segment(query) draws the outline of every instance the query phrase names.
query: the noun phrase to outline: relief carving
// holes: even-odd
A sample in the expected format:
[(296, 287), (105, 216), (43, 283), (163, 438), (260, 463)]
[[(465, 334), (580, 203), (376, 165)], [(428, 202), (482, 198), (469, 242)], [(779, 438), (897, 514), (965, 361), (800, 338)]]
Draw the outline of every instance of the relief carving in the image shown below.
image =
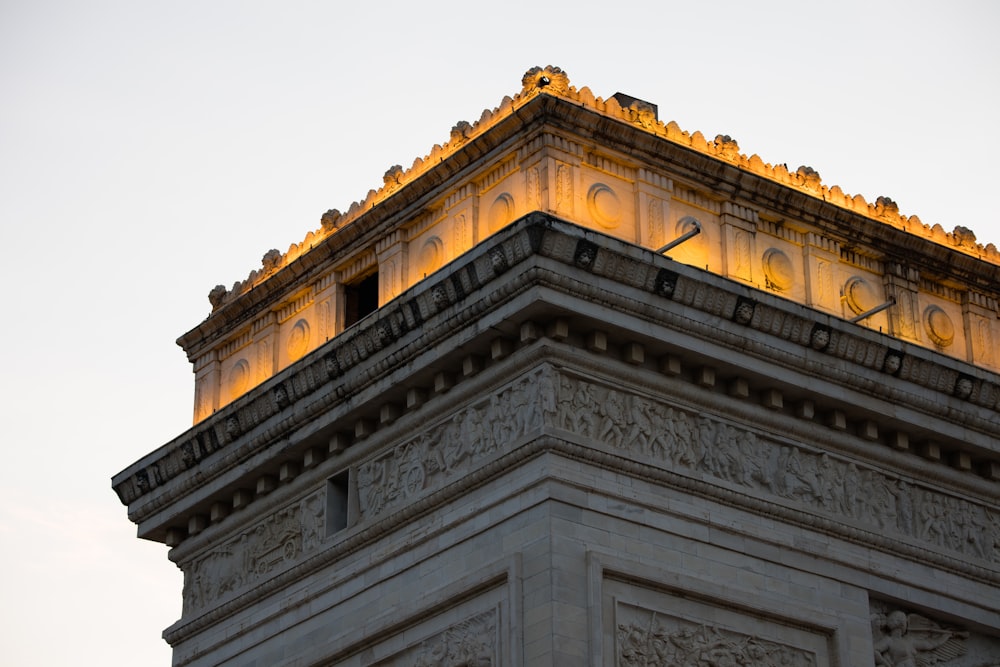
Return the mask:
[(655, 248), (661, 247), (666, 241), (665, 237), (666, 235), (664, 217), (663, 204), (662, 200), (652, 198), (649, 202), (649, 245)]
[(505, 445), (556, 419), (558, 408), (552, 371), (546, 367), (512, 383), (478, 404), (470, 405), (389, 451), (367, 461), (358, 466), (357, 483), (361, 519), (369, 519), (420, 495), (427, 489), (441, 484), (449, 478), (463, 474)]
[(527, 170), (526, 177), (527, 199), (530, 210), (540, 210), (542, 205), (540, 171), (538, 167), (533, 167)]
[(966, 654), (969, 632), (945, 627), (927, 618), (879, 603), (874, 603), (871, 620), (875, 665), (887, 667), (912, 667), (942, 664), (955, 664), (955, 660)]
[(638, 607), (619, 607), (617, 616), (616, 641), (617, 664), (621, 667), (699, 667), (751, 665), (758, 667), (808, 667), (817, 664), (815, 653), (762, 638), (711, 625), (701, 624), (676, 618)]
[(586, 438), (601, 441), (628, 454), (645, 456), (670, 469), (704, 476), (800, 504), (835, 519), (859, 522), (881, 533), (893, 533), (916, 539), (975, 558), (1000, 563), (1000, 514), (974, 503), (934, 491), (836, 457), (789, 444), (780, 445), (748, 429), (616, 389), (561, 374), (555, 412), (546, 422)]
[(556, 208), (561, 212), (572, 214), (573, 210), (573, 177), (572, 170), (569, 165), (563, 164), (559, 164), (556, 173)]
[(260, 384), (270, 376), (273, 363), (270, 344), (269, 340), (260, 340), (256, 346), (256, 370), (257, 376), (256, 383)]
[(456, 214), (454, 225), (454, 242), (453, 246), (456, 254), (463, 252), (472, 246), (469, 236), (469, 230), (468, 215), (464, 212)]
[(411, 665), (415, 667), (491, 667), (499, 664), (497, 632), (497, 610), (491, 610), (468, 619), (450, 627), (444, 631), (423, 641), (419, 644), (387, 660), (377, 663), (375, 667), (388, 667), (392, 665)]
[(317, 492), (297, 503), (277, 511), (248, 530), (186, 566), (182, 565), (184, 572), (183, 603), (184, 613), (189, 613), (206, 607), (227, 594), (254, 585), (285, 564), (296, 560), (317, 550), (323, 535), (325, 516), (322, 494)]
[(751, 265), (750, 236), (747, 232), (738, 229), (734, 231), (735, 261), (734, 272), (737, 277), (748, 281), (752, 279), (751, 270)]

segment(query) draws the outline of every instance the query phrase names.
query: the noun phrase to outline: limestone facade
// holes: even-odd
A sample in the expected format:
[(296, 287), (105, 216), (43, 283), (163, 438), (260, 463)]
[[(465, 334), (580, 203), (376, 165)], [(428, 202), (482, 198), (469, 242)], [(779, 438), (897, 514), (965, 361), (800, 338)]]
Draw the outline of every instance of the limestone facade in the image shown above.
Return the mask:
[[(573, 87), (557, 67), (528, 71), (520, 94), (472, 124), (457, 124), (450, 141), (410, 168), (387, 171), (384, 187), (344, 214), (332, 212), (302, 246), (265, 256), (264, 268), (233, 288), (213, 290), (213, 315), (180, 339), (196, 367), (196, 425), (117, 475), (112, 484), (144, 538), (163, 541), (185, 575), (183, 617), (164, 632), (179, 665), (947, 665), (962, 667), (1000, 666), (1000, 361), (997, 357), (1000, 260), (960, 228), (948, 236), (901, 217), (887, 198), (870, 206), (824, 185), (807, 167), (792, 173), (743, 156), (728, 136), (709, 142), (659, 121), (652, 106), (621, 95), (603, 101)], [(663, 254), (656, 251), (697, 225), (702, 232)]]

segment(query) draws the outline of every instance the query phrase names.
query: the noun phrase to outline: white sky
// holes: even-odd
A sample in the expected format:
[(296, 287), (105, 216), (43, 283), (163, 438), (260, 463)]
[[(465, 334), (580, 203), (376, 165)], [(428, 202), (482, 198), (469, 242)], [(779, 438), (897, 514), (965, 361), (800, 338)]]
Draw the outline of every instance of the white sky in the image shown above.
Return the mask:
[(10, 257), (0, 263), (6, 305), (0, 337), (8, 358), (0, 375), (3, 482), (0, 486), (0, 663), (7, 665), (170, 665), (170, 651), (159, 635), (180, 613), (181, 578), (162, 545), (140, 541), (110, 486), (110, 476), (189, 427), (193, 394), (190, 366), (174, 340), (209, 314), (208, 290), (244, 278), (267, 250), (300, 241), (329, 207), (343, 210), (381, 183), (385, 169), (427, 154), (460, 119), (471, 121), (520, 89), (520, 76), (533, 65), (558, 65), (573, 83), (606, 98), (618, 90), (659, 104), (660, 117), (710, 138), (723, 132), (768, 162), (813, 166), (827, 183), (872, 200), (885, 194), (926, 223), (973, 228), (981, 242), (1000, 243), (1000, 218), (996, 205), (1000, 133), (995, 125), (1000, 94), (1000, 3), (988, 1), (692, 2), (396, 2), (337, 2), (0, 0), (0, 246)]

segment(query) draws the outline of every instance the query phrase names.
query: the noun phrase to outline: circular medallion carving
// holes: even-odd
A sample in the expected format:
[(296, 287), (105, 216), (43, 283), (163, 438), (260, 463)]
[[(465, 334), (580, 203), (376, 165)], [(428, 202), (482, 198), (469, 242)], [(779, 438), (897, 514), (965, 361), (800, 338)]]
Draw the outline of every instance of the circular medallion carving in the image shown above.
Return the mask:
[(425, 241), (421, 249), (419, 257), (419, 271), (424, 278), (438, 269), (442, 265), (444, 254), (443, 243), (440, 238), (433, 236)]
[(763, 254), (763, 267), (768, 286), (778, 290), (786, 290), (792, 287), (794, 283), (794, 271), (792, 263), (789, 257), (782, 251), (776, 248), (770, 248)]
[(514, 210), (514, 201), (512, 196), (507, 193), (501, 193), (490, 207), (487, 218), (490, 232), (495, 232), (510, 223), (513, 218)]
[(954, 340), (954, 326), (951, 319), (943, 309), (933, 304), (924, 310), (924, 326), (927, 334), (932, 341), (939, 346), (945, 347), (951, 345)]
[(249, 384), (250, 374), (250, 369), (248, 361), (244, 359), (239, 359), (230, 371), (228, 381), (229, 392), (231, 401), (235, 399), (239, 396), (246, 392)]
[(679, 237), (691, 231), (701, 224), (692, 216), (685, 216), (676, 223), (675, 232), (676, 237)]
[(608, 185), (597, 183), (590, 188), (587, 199), (589, 212), (594, 220), (603, 227), (610, 229), (618, 226), (621, 216), (621, 203), (616, 193)]
[(310, 328), (308, 322), (304, 319), (299, 319), (292, 328), (289, 334), (286, 345), (286, 349), (289, 359), (293, 361), (303, 356), (308, 349), (310, 333)]
[(876, 307), (879, 303), (877, 295), (873, 287), (863, 278), (856, 276), (849, 279), (845, 285), (844, 292), (846, 301), (851, 310), (856, 314), (861, 314)]

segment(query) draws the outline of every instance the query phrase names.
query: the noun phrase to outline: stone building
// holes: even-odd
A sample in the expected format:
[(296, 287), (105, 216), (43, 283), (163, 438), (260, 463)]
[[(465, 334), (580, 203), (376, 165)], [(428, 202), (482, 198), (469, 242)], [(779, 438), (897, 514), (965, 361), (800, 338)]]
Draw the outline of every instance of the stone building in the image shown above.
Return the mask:
[(474, 122), (455, 125), (447, 142), (407, 169), (393, 167), (362, 203), (323, 215), (322, 226), (283, 254), (273, 250), (244, 282), (211, 291), (212, 315), (178, 340), (195, 366), (194, 427), (117, 474), (112, 483), (142, 538), (164, 542), (184, 575), (183, 616), (164, 632), (177, 665), (710, 666), (1000, 666), (1000, 253), (960, 226), (950, 233), (900, 215), (892, 200), (849, 196), (805, 166), (795, 171), (743, 155), (730, 137), (705, 138), (659, 120), (656, 106), (620, 93), (602, 100), (549, 66), (526, 72), (520, 92)]

